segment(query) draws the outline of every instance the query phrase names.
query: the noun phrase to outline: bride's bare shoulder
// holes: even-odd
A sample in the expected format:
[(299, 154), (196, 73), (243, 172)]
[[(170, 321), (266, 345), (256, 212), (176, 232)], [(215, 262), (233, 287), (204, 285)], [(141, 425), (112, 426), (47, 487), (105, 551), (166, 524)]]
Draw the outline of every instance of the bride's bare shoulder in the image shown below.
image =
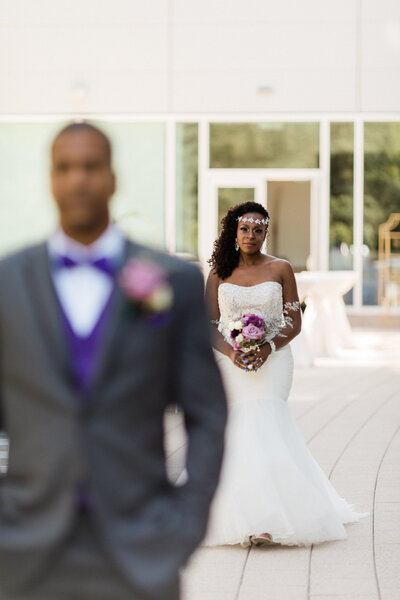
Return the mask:
[(212, 286), (218, 286), (220, 282), (220, 279), (216, 271), (214, 270), (210, 270), (207, 280), (208, 283)]
[(283, 280), (288, 274), (293, 272), (292, 268), (288, 260), (270, 255), (265, 255), (265, 260), (264, 264), (273, 275)]
[(217, 291), (221, 281), (220, 278), (215, 270), (211, 270), (209, 273), (206, 284), (206, 293), (214, 293)]
[(291, 266), (288, 260), (270, 255), (265, 255), (265, 259), (264, 264), (277, 269), (284, 269), (291, 268)]

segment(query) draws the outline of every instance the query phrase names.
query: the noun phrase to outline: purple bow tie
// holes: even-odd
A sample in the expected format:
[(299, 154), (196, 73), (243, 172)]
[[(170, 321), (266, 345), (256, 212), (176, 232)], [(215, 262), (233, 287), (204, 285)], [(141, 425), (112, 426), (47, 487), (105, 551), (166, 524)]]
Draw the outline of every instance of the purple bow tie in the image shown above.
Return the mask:
[(115, 271), (115, 266), (111, 260), (105, 257), (99, 258), (99, 259), (83, 261), (79, 262), (67, 255), (61, 255), (57, 257), (57, 266), (68, 269), (84, 265), (91, 266), (110, 276), (113, 276)]

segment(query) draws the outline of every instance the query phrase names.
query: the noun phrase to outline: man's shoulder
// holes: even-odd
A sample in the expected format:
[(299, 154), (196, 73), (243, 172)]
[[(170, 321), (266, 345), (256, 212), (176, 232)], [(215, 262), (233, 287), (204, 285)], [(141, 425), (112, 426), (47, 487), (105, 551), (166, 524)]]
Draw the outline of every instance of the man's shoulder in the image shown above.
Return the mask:
[(0, 258), (0, 270), (4, 273), (10, 270), (13, 270), (20, 267), (33, 260), (38, 256), (44, 252), (46, 248), (46, 242), (40, 242), (9, 253)]
[(133, 256), (136, 258), (153, 261), (159, 265), (166, 273), (168, 277), (174, 280), (181, 280), (185, 281), (202, 280), (203, 277), (199, 266), (167, 253), (160, 250), (145, 246), (128, 240), (128, 256)]

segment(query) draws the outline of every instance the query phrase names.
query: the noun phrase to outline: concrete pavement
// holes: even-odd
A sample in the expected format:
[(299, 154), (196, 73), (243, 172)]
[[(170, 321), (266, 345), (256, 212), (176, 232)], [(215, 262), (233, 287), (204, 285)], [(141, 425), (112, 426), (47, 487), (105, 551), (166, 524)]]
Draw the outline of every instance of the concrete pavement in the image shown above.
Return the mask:
[[(345, 351), (337, 358), (319, 359), (315, 367), (308, 369), (296, 369), (289, 405), (308, 444), (311, 451), (338, 491), (361, 512), (368, 511), (371, 515), (356, 524), (347, 526), (348, 540), (321, 544), (310, 548), (273, 547), (244, 549), (239, 546), (198, 549), (183, 574), (183, 600), (400, 600), (400, 331), (355, 330), (355, 347)], [(184, 441), (179, 416), (169, 415), (167, 422), (167, 447), (171, 478), (176, 477), (180, 470), (184, 454)]]

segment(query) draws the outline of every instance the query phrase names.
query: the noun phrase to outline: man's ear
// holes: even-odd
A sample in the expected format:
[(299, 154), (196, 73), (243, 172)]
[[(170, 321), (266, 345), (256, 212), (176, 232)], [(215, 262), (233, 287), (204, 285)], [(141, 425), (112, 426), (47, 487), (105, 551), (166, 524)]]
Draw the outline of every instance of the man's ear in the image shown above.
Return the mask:
[(116, 188), (117, 179), (115, 174), (114, 171), (111, 171), (111, 195), (115, 194)]

